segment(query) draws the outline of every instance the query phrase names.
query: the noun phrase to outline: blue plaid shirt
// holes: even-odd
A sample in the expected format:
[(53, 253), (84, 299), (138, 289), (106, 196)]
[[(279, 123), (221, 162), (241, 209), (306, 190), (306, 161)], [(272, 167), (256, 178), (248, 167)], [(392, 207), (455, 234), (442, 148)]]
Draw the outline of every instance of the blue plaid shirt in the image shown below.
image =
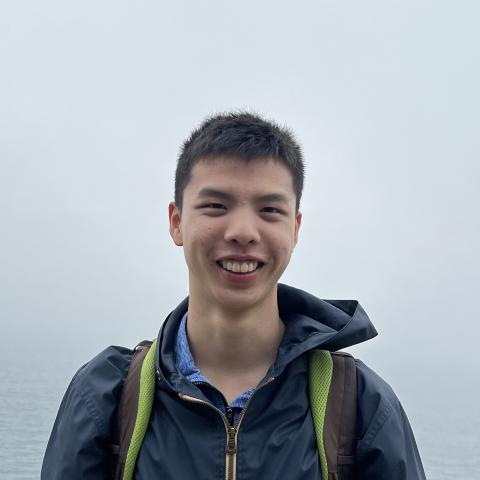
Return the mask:
[(222, 394), (210, 384), (207, 378), (202, 375), (195, 363), (189, 347), (186, 329), (186, 324), (188, 315), (188, 311), (183, 317), (180, 324), (177, 335), (175, 349), (175, 361), (177, 370), (187, 379), (198, 386), (212, 403), (216, 407), (225, 413), (232, 425), (241, 411), (245, 406), (255, 389), (248, 390), (236, 398), (228, 405)]

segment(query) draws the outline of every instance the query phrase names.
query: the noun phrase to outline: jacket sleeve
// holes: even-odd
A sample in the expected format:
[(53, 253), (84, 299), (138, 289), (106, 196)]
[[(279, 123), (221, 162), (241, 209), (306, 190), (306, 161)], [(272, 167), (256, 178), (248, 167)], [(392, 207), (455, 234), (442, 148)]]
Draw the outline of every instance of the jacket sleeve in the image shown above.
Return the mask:
[(358, 480), (425, 480), (425, 474), (412, 430), (406, 415), (397, 397), (389, 385), (361, 362), (357, 362), (358, 396), (358, 419), (361, 436), (357, 446), (357, 452), (356, 467)]
[(60, 406), (47, 447), (42, 466), (41, 480), (94, 480), (109, 479), (109, 448), (112, 427), (117, 400), (130, 358), (127, 350), (111, 347), (105, 350), (77, 372), (70, 384)]

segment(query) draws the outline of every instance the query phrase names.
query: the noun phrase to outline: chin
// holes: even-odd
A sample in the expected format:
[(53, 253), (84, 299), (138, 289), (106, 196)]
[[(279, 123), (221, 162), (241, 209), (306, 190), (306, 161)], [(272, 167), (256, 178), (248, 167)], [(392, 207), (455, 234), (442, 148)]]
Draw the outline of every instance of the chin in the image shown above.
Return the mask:
[(215, 294), (216, 301), (226, 309), (237, 311), (247, 309), (266, 300), (269, 296), (269, 292), (265, 290), (260, 290), (257, 288), (249, 288), (247, 289), (223, 289)]

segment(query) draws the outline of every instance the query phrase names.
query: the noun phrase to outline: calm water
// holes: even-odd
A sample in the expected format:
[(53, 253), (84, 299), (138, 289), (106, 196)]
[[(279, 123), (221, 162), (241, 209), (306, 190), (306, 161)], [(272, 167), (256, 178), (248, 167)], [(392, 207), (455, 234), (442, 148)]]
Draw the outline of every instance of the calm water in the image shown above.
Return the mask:
[[(32, 358), (20, 356), (13, 367), (12, 357), (0, 358), (3, 366), (0, 375), (0, 480), (17, 480), (38, 479), (43, 455), (48, 438), (61, 398), (70, 378), (81, 363), (78, 358), (73, 357), (52, 362), (45, 354), (39, 354)], [(431, 395), (438, 400), (411, 406), (411, 401), (407, 410), (417, 438), (428, 480), (463, 479), (467, 480), (480, 479), (480, 419), (478, 403), (473, 396), (452, 400), (445, 393), (441, 396)]]

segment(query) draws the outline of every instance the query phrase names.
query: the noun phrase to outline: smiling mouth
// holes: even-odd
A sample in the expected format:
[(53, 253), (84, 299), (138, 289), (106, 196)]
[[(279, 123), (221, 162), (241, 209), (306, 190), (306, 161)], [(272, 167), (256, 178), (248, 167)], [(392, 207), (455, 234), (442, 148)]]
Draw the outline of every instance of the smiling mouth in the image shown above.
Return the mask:
[(248, 274), (260, 269), (264, 264), (261, 262), (255, 261), (251, 261), (241, 262), (229, 260), (225, 260), (221, 261), (216, 262), (220, 267), (229, 272), (239, 274)]

